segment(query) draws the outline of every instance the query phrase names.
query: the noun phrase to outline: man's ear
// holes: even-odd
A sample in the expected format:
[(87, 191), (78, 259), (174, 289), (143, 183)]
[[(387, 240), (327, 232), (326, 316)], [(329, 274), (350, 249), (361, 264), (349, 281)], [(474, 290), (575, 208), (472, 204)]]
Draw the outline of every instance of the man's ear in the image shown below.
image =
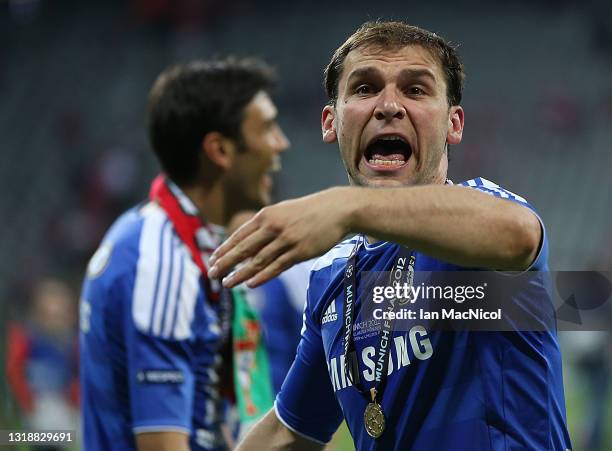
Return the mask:
[(323, 141), (326, 143), (334, 143), (337, 139), (335, 109), (332, 105), (326, 105), (323, 110), (321, 120), (322, 133)]
[(202, 141), (202, 150), (207, 159), (215, 165), (225, 170), (229, 169), (233, 162), (235, 147), (232, 142), (219, 132), (209, 132), (204, 137)]
[(461, 106), (451, 106), (449, 114), (448, 128), (447, 135), (447, 140), (448, 144), (453, 145), (459, 144), (462, 139), (462, 134), (464, 126), (464, 112)]

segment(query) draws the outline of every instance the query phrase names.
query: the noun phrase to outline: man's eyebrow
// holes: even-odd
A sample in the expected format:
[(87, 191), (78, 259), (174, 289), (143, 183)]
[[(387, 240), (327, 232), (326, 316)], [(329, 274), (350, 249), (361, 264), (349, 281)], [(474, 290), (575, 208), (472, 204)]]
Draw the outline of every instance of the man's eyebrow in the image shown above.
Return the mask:
[[(400, 71), (399, 78), (404, 79), (428, 78), (435, 83), (436, 77), (434, 72), (429, 69), (423, 68), (407, 68)], [(379, 70), (374, 66), (367, 66), (365, 67), (357, 68), (350, 73), (347, 79), (347, 83), (351, 83), (355, 79), (367, 78), (379, 75)]]
[(349, 83), (354, 79), (359, 79), (374, 76), (379, 74), (379, 70), (373, 66), (367, 66), (365, 67), (361, 67), (354, 70), (350, 73), (347, 79), (347, 83)]
[(402, 70), (399, 75), (400, 80), (401, 79), (429, 78), (432, 82), (436, 82), (436, 77), (434, 73), (429, 69), (406, 68)]

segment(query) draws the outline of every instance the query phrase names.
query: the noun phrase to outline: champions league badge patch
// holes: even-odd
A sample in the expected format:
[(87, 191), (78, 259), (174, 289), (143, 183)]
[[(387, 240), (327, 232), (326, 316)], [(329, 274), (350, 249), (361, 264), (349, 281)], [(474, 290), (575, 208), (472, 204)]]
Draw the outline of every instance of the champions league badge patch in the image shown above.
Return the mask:
[(185, 379), (183, 372), (179, 370), (174, 370), (148, 369), (146, 370), (141, 370), (137, 372), (136, 377), (138, 383), (149, 384), (182, 384)]
[(104, 244), (99, 247), (90, 260), (87, 267), (87, 277), (91, 279), (95, 278), (101, 275), (104, 271), (108, 265), (110, 258), (112, 254), (112, 244)]

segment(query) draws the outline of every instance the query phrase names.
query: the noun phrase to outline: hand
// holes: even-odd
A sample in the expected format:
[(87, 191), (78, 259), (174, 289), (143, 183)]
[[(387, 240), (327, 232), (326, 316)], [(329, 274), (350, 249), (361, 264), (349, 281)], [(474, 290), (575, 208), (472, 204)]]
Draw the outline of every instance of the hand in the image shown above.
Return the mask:
[(226, 233), (231, 236), (237, 229), (251, 219), (256, 215), (257, 211), (251, 210), (243, 210), (233, 215), (226, 227)]
[(209, 273), (210, 278), (218, 278), (224, 275), (239, 263), (251, 258), (248, 262), (223, 279), (223, 286), (230, 288), (246, 280), (249, 287), (255, 287), (269, 280), (295, 264), (323, 254), (343, 238), (349, 231), (350, 208), (347, 188), (333, 188), (308, 196), (283, 202), (264, 208), (240, 228), (215, 251), (211, 259), (212, 268)]

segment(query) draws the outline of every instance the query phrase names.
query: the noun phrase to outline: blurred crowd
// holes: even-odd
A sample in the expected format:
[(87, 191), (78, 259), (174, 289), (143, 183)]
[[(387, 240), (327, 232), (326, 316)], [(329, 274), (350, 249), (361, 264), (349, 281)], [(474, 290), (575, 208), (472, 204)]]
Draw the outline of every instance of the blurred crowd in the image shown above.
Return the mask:
[(21, 315), (16, 315), (7, 323), (6, 338), (6, 379), (12, 400), (12, 409), (16, 414), (17, 421), (7, 426), (20, 427), (30, 430), (76, 430), (78, 426), (79, 389), (78, 380), (78, 348), (76, 322), (77, 303), (73, 288), (60, 279), (42, 279), (34, 285), (28, 302), (23, 303)]

